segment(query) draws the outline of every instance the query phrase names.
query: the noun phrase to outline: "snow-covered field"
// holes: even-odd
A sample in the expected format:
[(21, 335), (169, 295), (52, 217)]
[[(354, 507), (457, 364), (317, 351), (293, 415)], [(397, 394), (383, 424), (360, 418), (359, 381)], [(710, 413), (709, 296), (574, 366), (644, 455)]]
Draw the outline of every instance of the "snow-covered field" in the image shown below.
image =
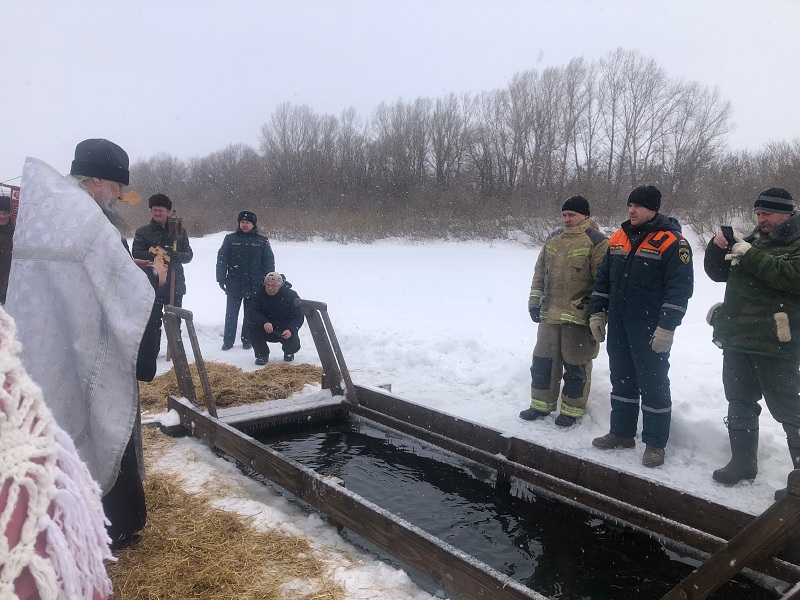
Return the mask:
[[(708, 308), (723, 297), (724, 285), (711, 282), (702, 271), (703, 243), (689, 237), (695, 251), (695, 292), (671, 353), (672, 429), (664, 466), (653, 470), (641, 465), (642, 443), (634, 450), (602, 451), (591, 447), (591, 439), (607, 432), (610, 412), (607, 356), (604, 347), (594, 365), (589, 412), (579, 424), (566, 430), (554, 426), (554, 416), (538, 422), (523, 422), (517, 414), (529, 405), (529, 365), (537, 330), (527, 313), (527, 295), (538, 250), (512, 243), (410, 243), (400, 240), (365, 245), (355, 244), (273, 242), (277, 269), (284, 274), (302, 298), (326, 302), (339, 341), (354, 381), (363, 385), (391, 384), (394, 395), (476, 422), (681, 489), (756, 515), (770, 506), (775, 489), (785, 486), (791, 464), (783, 431), (766, 409), (762, 412), (758, 478), (753, 482), (729, 488), (712, 481), (710, 472), (726, 463), (730, 454), (723, 420), (727, 407), (721, 384), (722, 352), (711, 343), (711, 330), (704, 320)], [(216, 255), (224, 233), (191, 240), (195, 260), (186, 266), (187, 288), (183, 306), (193, 312), (204, 358), (233, 364), (247, 370), (255, 369), (253, 352), (242, 349), (239, 341), (231, 351), (221, 352), (225, 297), (215, 282)], [(266, 490), (259, 498), (282, 515), (281, 519), (324, 545), (334, 544), (335, 533)], [(364, 573), (341, 573), (351, 599), (377, 598), (364, 584)], [(380, 598), (429, 598), (400, 575), (391, 593), (384, 589)], [(295, 361), (320, 364), (310, 334), (305, 327), (300, 331), (303, 346)], [(196, 459), (235, 478), (239, 475), (201, 447)], [(371, 562), (376, 581), (386, 579), (388, 567)], [(160, 373), (171, 366), (159, 358)], [(276, 345), (271, 360), (282, 359)]]

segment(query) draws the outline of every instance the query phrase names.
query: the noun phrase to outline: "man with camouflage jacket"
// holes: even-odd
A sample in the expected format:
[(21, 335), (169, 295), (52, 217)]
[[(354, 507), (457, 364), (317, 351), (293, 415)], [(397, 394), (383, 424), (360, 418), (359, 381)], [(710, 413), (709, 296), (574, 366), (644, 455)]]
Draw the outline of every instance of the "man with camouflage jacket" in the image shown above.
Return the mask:
[[(759, 194), (753, 206), (758, 226), (743, 239), (737, 237), (731, 245), (720, 232), (709, 242), (705, 258), (705, 271), (712, 280), (727, 283), (723, 304), (712, 307), (708, 319), (713, 328), (713, 340), (723, 350), (723, 384), (728, 404), (727, 424), (732, 455), (730, 462), (712, 474), (716, 481), (730, 485), (756, 476), (760, 404), (762, 394), (772, 415), (784, 428), (794, 468), (800, 467), (800, 215), (796, 212), (791, 194), (783, 188), (771, 188)], [(786, 491), (778, 490), (776, 500)]]
[(592, 360), (598, 355), (599, 345), (591, 335), (588, 325), (590, 299), (597, 271), (608, 248), (608, 238), (591, 225), (589, 203), (583, 196), (572, 196), (562, 206), (563, 227), (550, 234), (537, 260), (528, 302), (531, 319), (538, 324), (537, 341), (533, 354), (531, 370), (531, 407), (519, 413), (522, 419), (533, 420), (543, 418), (556, 409), (563, 376), (564, 384), (561, 393), (561, 410), (554, 424), (563, 427), (569, 427), (585, 414), (590, 389)]

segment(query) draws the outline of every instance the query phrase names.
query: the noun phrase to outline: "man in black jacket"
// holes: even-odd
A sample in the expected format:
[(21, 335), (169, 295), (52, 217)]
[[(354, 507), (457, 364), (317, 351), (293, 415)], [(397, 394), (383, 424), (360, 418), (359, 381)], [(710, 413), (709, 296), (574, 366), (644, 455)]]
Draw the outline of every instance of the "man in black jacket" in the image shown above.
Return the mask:
[[(136, 230), (132, 247), (132, 256), (136, 259), (153, 260), (155, 256), (153, 249), (161, 248), (169, 258), (167, 284), (160, 289), (157, 300), (163, 304), (170, 304), (171, 279), (175, 279), (173, 306), (182, 307), (182, 299), (186, 292), (185, 278), (183, 265), (191, 262), (193, 255), (186, 230), (182, 229), (180, 237), (176, 240), (171, 239), (167, 222), (169, 213), (172, 209), (172, 201), (167, 195), (158, 193), (150, 197), (148, 203), (152, 216), (150, 223), (141, 227)], [(173, 242), (177, 242), (173, 251)]]
[(244, 318), (241, 333), (242, 346), (246, 349), (252, 348), (249, 337), (250, 307), (253, 298), (263, 286), (264, 277), (275, 269), (275, 260), (268, 238), (259, 232), (256, 213), (249, 211), (241, 211), (237, 218), (238, 226), (236, 231), (225, 236), (217, 257), (216, 272), (216, 279), (220, 287), (226, 294), (227, 300), (222, 350), (230, 350), (233, 346), (236, 336), (240, 307), (244, 304)]
[(264, 285), (253, 298), (250, 309), (250, 337), (256, 356), (255, 365), (266, 365), (269, 355), (268, 342), (281, 343), (284, 354), (284, 361), (291, 362), (295, 353), (301, 348), (297, 330), (304, 324), (304, 317), (299, 307), (295, 303), (299, 296), (281, 274), (271, 271), (264, 279)]

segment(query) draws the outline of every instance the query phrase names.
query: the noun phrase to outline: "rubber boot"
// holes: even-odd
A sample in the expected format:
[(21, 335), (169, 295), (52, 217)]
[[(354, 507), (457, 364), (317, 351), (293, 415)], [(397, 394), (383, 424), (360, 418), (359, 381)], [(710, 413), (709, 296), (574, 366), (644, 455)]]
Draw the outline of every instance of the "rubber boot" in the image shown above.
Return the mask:
[[(790, 453), (793, 463), (794, 469), (800, 468), (800, 446), (791, 446), (790, 444), (789, 449)], [(776, 491), (773, 498), (777, 501), (783, 499), (786, 495), (788, 489), (784, 488)]]
[(728, 485), (733, 485), (744, 479), (752, 480), (756, 477), (758, 469), (757, 464), (757, 456), (759, 433), (757, 420), (729, 418), (725, 421), (729, 431), (729, 437), (732, 457), (727, 465), (713, 472), (713, 480)]

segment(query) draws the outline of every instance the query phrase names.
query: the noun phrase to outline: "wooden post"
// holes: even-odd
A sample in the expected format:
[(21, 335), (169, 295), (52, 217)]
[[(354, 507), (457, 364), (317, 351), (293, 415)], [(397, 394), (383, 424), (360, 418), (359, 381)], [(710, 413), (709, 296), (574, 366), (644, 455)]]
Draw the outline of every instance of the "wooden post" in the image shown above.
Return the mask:
[(343, 395), (343, 390), (341, 384), (341, 373), (323, 322), (319, 312), (319, 306), (325, 307), (324, 303), (301, 299), (297, 299), (296, 302), (305, 316), (320, 359), (323, 370), (322, 388), (331, 390), (334, 395)]
[(325, 303), (297, 298), (296, 304), (300, 307), (308, 322), (310, 331), (314, 340), (323, 368), (323, 389), (331, 389), (336, 395), (344, 393), (340, 381), (344, 380), (346, 391), (346, 400), (353, 405), (358, 405), (358, 398), (332, 325)]
[(667, 594), (661, 600), (703, 600), (742, 569), (746, 567), (751, 560), (764, 554), (774, 555), (795, 531), (800, 521), (800, 470), (793, 470), (788, 477), (787, 495), (781, 500), (775, 503), (746, 527)]
[[(172, 240), (172, 248), (173, 254), (177, 249), (178, 238), (182, 235), (182, 222), (181, 218), (177, 216), (174, 209), (172, 213), (168, 218), (168, 227), (169, 235)], [(169, 298), (169, 305), (174, 306), (175, 296), (175, 267), (170, 259), (169, 264), (170, 289)], [(171, 362), (171, 354), (169, 345), (168, 345), (165, 360)]]
[(187, 310), (169, 305), (164, 308), (164, 322), (169, 348), (171, 348), (175, 357), (174, 366), (177, 381), (182, 394), (191, 402), (197, 406), (197, 399), (191, 374), (180, 331), (181, 320), (186, 324), (195, 359), (195, 363), (203, 390), (205, 403), (210, 415), (216, 418), (217, 412), (201, 353), (199, 343), (193, 323), (193, 314)]

